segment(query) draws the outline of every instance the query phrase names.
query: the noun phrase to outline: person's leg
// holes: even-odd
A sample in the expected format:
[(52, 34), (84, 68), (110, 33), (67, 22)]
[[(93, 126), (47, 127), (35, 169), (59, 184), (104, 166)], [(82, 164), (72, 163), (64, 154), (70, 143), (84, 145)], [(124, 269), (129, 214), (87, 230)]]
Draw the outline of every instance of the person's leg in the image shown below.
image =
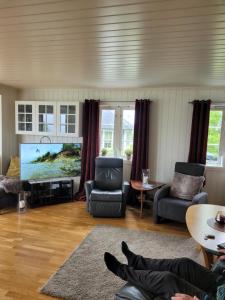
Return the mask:
[(170, 272), (164, 271), (135, 270), (134, 268), (124, 265), (117, 261), (115, 257), (108, 253), (105, 253), (105, 262), (109, 270), (122, 279), (134, 285), (154, 294), (154, 295), (159, 296), (163, 299), (169, 299), (177, 293), (182, 293), (187, 294), (191, 296), (197, 296), (201, 300), (205, 298), (207, 294), (206, 292), (198, 288)]
[(127, 258), (128, 262), (128, 266), (130, 266), (138, 270), (166, 271), (173, 273), (179, 277), (198, 287), (203, 290), (212, 292), (212, 290), (216, 289), (217, 284), (216, 284), (218, 276), (209, 270), (190, 259), (186, 258), (168, 259), (157, 259), (145, 258), (139, 255), (134, 254), (128, 247), (124, 241), (122, 244), (122, 251)]

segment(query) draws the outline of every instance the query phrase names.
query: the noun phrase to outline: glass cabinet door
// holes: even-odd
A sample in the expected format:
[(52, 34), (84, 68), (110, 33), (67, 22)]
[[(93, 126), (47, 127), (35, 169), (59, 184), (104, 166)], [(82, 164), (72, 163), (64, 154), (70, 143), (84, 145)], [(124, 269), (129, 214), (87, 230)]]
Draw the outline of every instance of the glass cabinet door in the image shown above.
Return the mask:
[(77, 131), (77, 104), (70, 103), (60, 104), (58, 104), (58, 110), (59, 114), (58, 118), (59, 120), (58, 129), (59, 135), (76, 135)]
[(17, 103), (16, 101), (16, 133), (27, 133), (25, 134), (33, 133), (34, 129), (33, 119), (34, 115), (34, 108), (33, 104), (29, 103), (22, 102), (18, 101)]
[(55, 110), (55, 106), (56, 105), (45, 102), (47, 103), (39, 103), (37, 107), (37, 132), (40, 133), (51, 135), (55, 134), (56, 130), (55, 119), (56, 121)]

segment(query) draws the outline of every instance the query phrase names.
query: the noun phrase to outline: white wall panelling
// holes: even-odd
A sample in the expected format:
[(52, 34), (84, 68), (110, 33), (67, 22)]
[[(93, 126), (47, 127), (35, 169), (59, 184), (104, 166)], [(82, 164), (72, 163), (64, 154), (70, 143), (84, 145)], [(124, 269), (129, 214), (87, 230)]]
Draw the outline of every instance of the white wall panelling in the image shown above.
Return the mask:
[(15, 100), (18, 96), (18, 91), (17, 89), (2, 85), (0, 85), (0, 93), (2, 97), (2, 114), (0, 115), (2, 126), (2, 134), (0, 137), (2, 141), (2, 173), (5, 174), (7, 170), (9, 164), (10, 158), (10, 156), (15, 155), (18, 153), (18, 146), (17, 137), (15, 133)]
[[(142, 98), (149, 98), (152, 100), (150, 118), (150, 136), (149, 165), (152, 179), (164, 182), (170, 182), (173, 176), (174, 166), (176, 161), (186, 161), (188, 156), (192, 115), (192, 105), (187, 102), (197, 99), (211, 99), (217, 102), (225, 102), (225, 88), (193, 87), (154, 87), (150, 88), (130, 89), (25, 89), (21, 91), (19, 99), (24, 100), (39, 100), (54, 101), (84, 101), (84, 99), (100, 99), (106, 101), (130, 101)], [(207, 169), (207, 190), (209, 193), (211, 203), (225, 204), (225, 169), (219, 171)], [(21, 142), (39, 142), (40, 137), (34, 136), (20, 136)], [(75, 142), (80, 139), (72, 138), (52, 137), (52, 142)]]

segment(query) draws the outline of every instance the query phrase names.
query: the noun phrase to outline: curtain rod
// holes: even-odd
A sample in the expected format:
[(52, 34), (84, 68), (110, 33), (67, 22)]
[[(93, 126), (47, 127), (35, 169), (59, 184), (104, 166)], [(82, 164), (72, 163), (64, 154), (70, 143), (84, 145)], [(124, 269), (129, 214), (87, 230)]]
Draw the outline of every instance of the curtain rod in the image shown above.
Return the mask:
[[(213, 107), (220, 106), (225, 106), (225, 102), (215, 102), (211, 101), (211, 106), (215, 106)], [(193, 104), (194, 102), (195, 101), (190, 101), (187, 103)]]

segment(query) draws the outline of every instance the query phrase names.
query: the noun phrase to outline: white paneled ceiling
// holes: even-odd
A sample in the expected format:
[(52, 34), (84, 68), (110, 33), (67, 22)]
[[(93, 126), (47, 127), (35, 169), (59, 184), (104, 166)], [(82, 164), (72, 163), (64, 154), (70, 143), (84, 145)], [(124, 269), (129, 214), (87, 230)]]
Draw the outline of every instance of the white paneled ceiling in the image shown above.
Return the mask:
[(163, 85), (200, 85), (223, 86), (225, 82), (225, 0), (151, 0), (147, 1), (129, 0), (7, 0), (0, 0), (0, 82), (22, 88), (31, 87), (56, 86), (65, 87), (137, 87)]

